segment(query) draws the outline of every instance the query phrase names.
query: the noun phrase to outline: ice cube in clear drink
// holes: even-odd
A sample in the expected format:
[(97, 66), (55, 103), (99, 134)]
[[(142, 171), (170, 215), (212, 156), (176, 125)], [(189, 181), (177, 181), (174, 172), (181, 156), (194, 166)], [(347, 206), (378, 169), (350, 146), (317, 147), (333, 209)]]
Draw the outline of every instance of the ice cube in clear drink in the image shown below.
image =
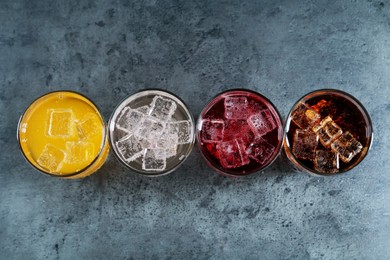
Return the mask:
[(246, 119), (247, 117), (247, 113), (248, 101), (246, 97), (225, 97), (224, 102), (224, 106), (225, 110), (224, 115), (226, 119)]
[(168, 125), (169, 131), (168, 129), (169, 134), (173, 134), (177, 136), (178, 137), (177, 142), (179, 144), (184, 144), (192, 142), (193, 138), (193, 127), (191, 122), (189, 121), (184, 120), (182, 121), (172, 121), (168, 123)]
[(159, 96), (155, 96), (151, 104), (150, 113), (149, 111), (150, 116), (154, 117), (161, 121), (168, 121), (174, 113), (177, 107), (176, 103), (173, 100)]
[(147, 105), (143, 106), (142, 106), (135, 109), (136, 110), (144, 114), (144, 115), (148, 115), (149, 111), (150, 111), (150, 107)]
[(141, 156), (142, 156), (144, 148), (142, 143), (140, 139), (133, 135), (128, 135), (115, 143), (116, 147), (118, 151), (125, 161), (129, 162), (135, 160)]
[(54, 172), (58, 172), (65, 157), (65, 153), (61, 150), (50, 144), (47, 144), (40, 155), (37, 160), (37, 163), (42, 167), (49, 171), (50, 173)]
[(300, 128), (304, 130), (314, 126), (315, 125), (320, 121), (321, 117), (319, 113), (305, 104), (305, 103), (300, 102), (297, 107), (291, 114), (291, 120)]
[(145, 149), (143, 157), (142, 169), (146, 171), (162, 171), (166, 169), (166, 159), (165, 150), (163, 149)]
[(142, 113), (136, 110), (134, 110), (129, 107), (125, 107), (121, 112), (121, 113), (116, 124), (117, 128), (130, 134), (134, 133), (137, 128), (138, 125), (145, 115)]
[(165, 154), (166, 158), (168, 158), (176, 155), (178, 142), (178, 135), (176, 134), (171, 134), (163, 133), (163, 134), (158, 141), (156, 147), (157, 148), (165, 150)]
[(145, 139), (151, 142), (157, 142), (163, 132), (163, 131), (165, 127), (165, 123), (158, 120), (158, 119), (148, 116), (143, 118), (142, 118), (135, 132), (135, 135), (140, 138)]
[(310, 130), (306, 130), (296, 129), (293, 141), (293, 146), (292, 151), (295, 157), (302, 159), (314, 160), (315, 156), (315, 151), (318, 145), (318, 138), (316, 134), (312, 131)]
[(203, 142), (220, 142), (223, 140), (225, 124), (223, 120), (213, 120), (206, 119), (202, 120), (202, 127), (201, 138)]
[(250, 115), (248, 119), (247, 120), (248, 124), (256, 135), (260, 137), (270, 132), (277, 127), (277, 125), (271, 113), (268, 109), (264, 109), (266, 110), (262, 110), (255, 114)]
[(271, 144), (261, 137), (258, 137), (254, 139), (254, 141), (247, 147), (246, 152), (251, 159), (253, 159), (262, 165), (271, 157), (275, 150), (275, 147)]
[(334, 152), (330, 150), (317, 150), (316, 153), (314, 161), (314, 169), (320, 173), (330, 174), (333, 173), (337, 173), (339, 170), (339, 155)]
[(221, 164), (222, 167), (227, 168), (235, 168), (243, 166), (249, 163), (250, 161), (248, 156), (245, 151), (245, 147), (243, 142), (242, 139), (236, 139), (225, 142), (222, 142), (217, 145), (217, 149), (219, 152), (219, 160)]
[(73, 112), (71, 109), (49, 109), (48, 111), (49, 117), (47, 131), (48, 136), (53, 137), (61, 137), (63, 138), (70, 137), (74, 135), (75, 125), (74, 119), (75, 119)]

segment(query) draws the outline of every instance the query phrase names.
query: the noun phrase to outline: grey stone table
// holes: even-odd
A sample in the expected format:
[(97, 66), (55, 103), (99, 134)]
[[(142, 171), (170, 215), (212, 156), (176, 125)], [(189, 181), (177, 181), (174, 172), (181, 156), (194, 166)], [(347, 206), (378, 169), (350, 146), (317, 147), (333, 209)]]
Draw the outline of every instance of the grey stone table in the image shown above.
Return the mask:
[[(390, 259), (390, 146), (389, 139), (390, 87), (390, 3), (386, 1), (178, 1), (38, 1), (0, 0), (0, 150), (0, 259), (143, 259), (147, 258), (198, 259)], [(81, 92), (96, 102), (106, 118), (123, 98), (139, 90), (149, 87), (167, 89), (182, 97), (196, 117), (208, 100), (218, 93), (229, 88), (246, 87), (260, 92), (272, 100), (284, 118), (295, 101), (307, 92), (324, 87), (337, 88), (351, 93), (365, 105), (373, 120), (375, 137), (371, 152), (361, 164), (349, 173), (333, 177), (319, 178), (295, 172), (280, 159), (264, 172), (246, 178), (232, 179), (219, 176), (205, 165), (196, 146), (190, 157), (179, 170), (162, 178), (145, 178), (128, 171), (112, 155), (99, 172), (83, 180), (64, 180), (45, 176), (32, 169), (21, 156), (15, 137), (18, 118), (31, 101), (40, 95), (57, 89), (69, 89)]]

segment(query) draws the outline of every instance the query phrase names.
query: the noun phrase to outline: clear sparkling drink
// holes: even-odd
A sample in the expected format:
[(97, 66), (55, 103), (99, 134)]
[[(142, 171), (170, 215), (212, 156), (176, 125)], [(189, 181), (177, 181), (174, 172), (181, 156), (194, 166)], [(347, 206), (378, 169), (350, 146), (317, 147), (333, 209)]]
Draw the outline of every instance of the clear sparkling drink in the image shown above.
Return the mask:
[(281, 148), (283, 137), (283, 129), (280, 116), (275, 107), (270, 101), (260, 94), (249, 90), (241, 89), (227, 91), (220, 94), (216, 97), (204, 108), (199, 117), (197, 124), (197, 136), (199, 147), (205, 160), (212, 168), (225, 175), (242, 176), (261, 170), (270, 165), (278, 155)]
[(125, 166), (138, 173), (150, 176), (158, 176), (170, 173), (178, 167), (189, 156), (194, 144), (194, 120), (190, 112), (182, 100), (168, 92), (160, 90), (144, 90), (133, 95), (127, 98), (116, 108), (111, 117), (109, 124), (109, 135), (111, 144), (115, 155)]
[(326, 89), (316, 91), (308, 94), (302, 98), (294, 105), (289, 114), (286, 124), (284, 146), (285, 152), (288, 158), (298, 170), (320, 175), (331, 175), (348, 171), (360, 163), (366, 155), (371, 145), (373, 132), (371, 121), (367, 112), (359, 101), (347, 93), (337, 90)]

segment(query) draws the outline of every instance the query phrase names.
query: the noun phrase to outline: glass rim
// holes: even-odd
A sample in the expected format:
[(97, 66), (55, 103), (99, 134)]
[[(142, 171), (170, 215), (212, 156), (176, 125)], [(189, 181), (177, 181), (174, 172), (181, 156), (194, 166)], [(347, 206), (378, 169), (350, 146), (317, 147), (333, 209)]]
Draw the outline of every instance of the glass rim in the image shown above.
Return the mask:
[[(287, 159), (293, 164), (297, 164), (307, 173), (311, 175), (318, 176), (333, 176), (349, 172), (354, 168), (358, 166), (365, 158), (368, 154), (371, 149), (373, 143), (374, 133), (372, 121), (368, 112), (362, 103), (355, 97), (349, 93), (342, 90), (330, 88), (324, 88), (311, 91), (302, 96), (294, 103), (289, 112), (286, 118), (284, 126), (283, 148), (287, 155)], [(293, 110), (302, 100), (310, 96), (312, 96), (311, 98), (323, 95), (329, 93), (334, 93), (338, 95), (343, 98), (350, 99), (357, 104), (354, 104), (357, 108), (362, 114), (363, 118), (369, 129), (368, 134), (369, 138), (368, 139), (367, 151), (365, 153), (358, 161), (353, 167), (347, 167), (345, 170), (334, 173), (321, 173), (317, 171), (306, 166), (299, 161), (292, 152), (292, 148), (289, 140), (287, 134), (290, 127), (291, 121), (290, 117)], [(294, 161), (291, 161), (290, 156), (292, 157)]]
[[(97, 105), (93, 101), (83, 94), (76, 91), (70, 90), (54, 90), (56, 91), (51, 91), (41, 95), (33, 100), (26, 108), (20, 117), (17, 126), (17, 140), (18, 144), (23, 156), (28, 163), (41, 173), (49, 176), (61, 178), (73, 177), (81, 174), (89, 168), (99, 159), (103, 152), (106, 146), (107, 138), (107, 126), (103, 116)], [(20, 137), (20, 132), (21, 124), (26, 114), (31, 107), (33, 105), (41, 99), (45, 97), (57, 93), (66, 93), (75, 94), (80, 96), (90, 102), (96, 110), (101, 120), (103, 128), (103, 134), (102, 143), (99, 151), (94, 160), (85, 167), (73, 173), (63, 174), (53, 174), (43, 170), (38, 167), (28, 159), (22, 147)]]
[[(224, 175), (232, 177), (243, 177), (255, 174), (266, 169), (272, 165), (276, 161), (280, 154), (282, 149), (283, 144), (284, 132), (283, 121), (281, 116), (277, 108), (270, 99), (269, 99), (260, 92), (251, 89), (245, 88), (234, 88), (227, 90), (223, 91), (213, 96), (207, 103), (203, 108), (199, 114), (196, 124), (196, 136), (198, 147), (202, 156), (209, 166), (214, 170)], [(270, 104), (275, 111), (279, 119), (281, 126), (281, 139), (278, 143), (277, 151), (272, 159), (266, 164), (262, 167), (252, 171), (247, 172), (244, 174), (234, 173), (225, 171), (215, 166), (205, 155), (202, 150), (201, 143), (199, 135), (200, 133), (199, 126), (201, 122), (201, 118), (206, 111), (206, 107), (207, 108), (214, 102), (217, 97), (225, 95), (231, 92), (240, 92), (238, 91), (244, 92), (248, 92), (256, 95), (260, 97)]]
[[(193, 149), (196, 140), (195, 133), (196, 129), (195, 128), (195, 120), (190, 110), (185, 102), (179, 97), (170, 91), (158, 88), (149, 88), (145, 89), (139, 90), (129, 95), (121, 100), (116, 106), (110, 116), (108, 123), (108, 136), (109, 142), (112, 147), (113, 154), (120, 163), (128, 169), (140, 175), (148, 177), (158, 177), (167, 175), (171, 173), (177, 169), (187, 160), (191, 153)], [(170, 95), (179, 100), (182, 104), (184, 109), (187, 113), (192, 124), (192, 128), (193, 136), (192, 141), (188, 150), (188, 152), (182, 160), (180, 160), (178, 164), (173, 167), (169, 169), (164, 170), (160, 172), (152, 172), (149, 174), (145, 171), (140, 170), (132, 167), (123, 161), (123, 160), (117, 152), (113, 143), (114, 141), (110, 131), (114, 131), (115, 127), (111, 128), (111, 126), (117, 117), (116, 113), (119, 108), (124, 104), (125, 104), (127, 100), (134, 96), (143, 92), (149, 92), (147, 91), (157, 92), (161, 92)]]

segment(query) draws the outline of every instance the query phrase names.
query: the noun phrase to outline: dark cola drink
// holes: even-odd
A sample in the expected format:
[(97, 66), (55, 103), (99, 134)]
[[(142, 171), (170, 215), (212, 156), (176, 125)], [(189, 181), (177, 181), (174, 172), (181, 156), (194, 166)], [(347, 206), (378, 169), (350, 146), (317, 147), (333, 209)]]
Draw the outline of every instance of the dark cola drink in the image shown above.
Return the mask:
[(330, 175), (345, 172), (351, 169), (361, 162), (370, 147), (372, 140), (372, 125), (368, 114), (360, 102), (350, 95), (344, 92), (336, 90), (318, 90), (307, 95), (297, 102), (292, 109), (287, 120), (284, 147), (287, 156), (297, 169), (312, 173), (322, 175)]
[(249, 174), (263, 169), (272, 163), (277, 156), (280, 150), (283, 138), (283, 129), (281, 120), (279, 114), (274, 106), (270, 101), (260, 94), (249, 90), (231, 90), (220, 94), (216, 97), (203, 109), (198, 120), (197, 127), (197, 133), (198, 143), (201, 151), (208, 164), (214, 169), (224, 174), (237, 176)]

